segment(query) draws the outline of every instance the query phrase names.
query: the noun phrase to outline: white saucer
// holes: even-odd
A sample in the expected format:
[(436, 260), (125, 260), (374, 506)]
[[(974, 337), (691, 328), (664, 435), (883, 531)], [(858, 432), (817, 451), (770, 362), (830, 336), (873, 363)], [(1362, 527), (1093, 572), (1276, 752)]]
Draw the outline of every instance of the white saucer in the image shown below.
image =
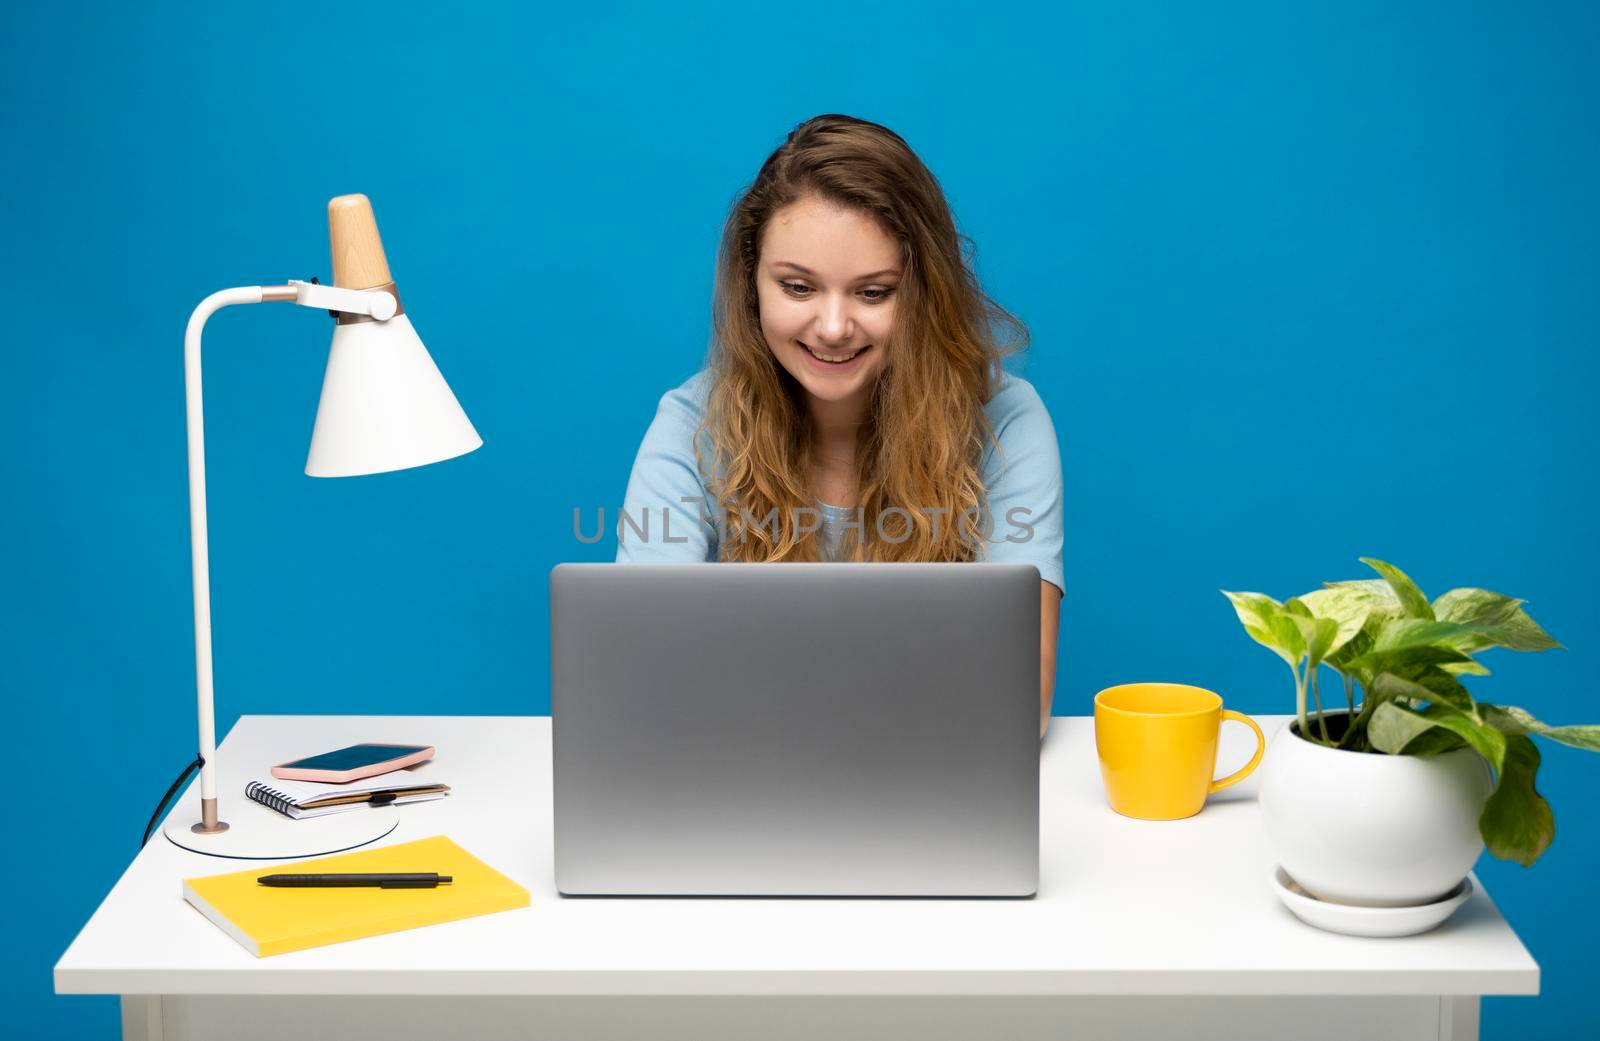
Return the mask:
[(1333, 903), (1313, 897), (1298, 885), (1282, 868), (1277, 867), (1272, 880), (1275, 892), (1292, 913), (1307, 924), (1332, 932), (1361, 937), (1395, 937), (1419, 934), (1439, 926), (1472, 895), (1473, 885), (1470, 878), (1464, 879), (1459, 886), (1443, 899), (1426, 905), (1406, 907), (1369, 907)]

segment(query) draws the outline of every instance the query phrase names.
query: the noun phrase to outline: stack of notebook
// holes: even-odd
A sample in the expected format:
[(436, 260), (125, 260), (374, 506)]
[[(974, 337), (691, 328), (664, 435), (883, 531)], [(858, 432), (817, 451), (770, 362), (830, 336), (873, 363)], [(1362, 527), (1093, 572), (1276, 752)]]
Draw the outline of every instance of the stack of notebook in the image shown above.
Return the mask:
[(351, 810), (374, 805), (395, 805), (441, 798), (449, 792), (449, 786), (429, 779), (415, 770), (402, 769), (345, 784), (329, 784), (278, 779), (255, 780), (248, 783), (245, 790), (247, 797), (295, 819), (300, 819)]

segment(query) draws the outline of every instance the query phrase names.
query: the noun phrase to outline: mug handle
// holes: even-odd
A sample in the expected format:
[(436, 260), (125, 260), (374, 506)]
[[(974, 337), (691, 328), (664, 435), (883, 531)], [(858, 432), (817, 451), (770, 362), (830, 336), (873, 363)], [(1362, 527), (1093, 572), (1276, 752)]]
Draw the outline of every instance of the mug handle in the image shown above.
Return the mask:
[(1238, 712), (1224, 709), (1222, 713), (1223, 720), (1232, 720), (1247, 724), (1254, 732), (1258, 742), (1257, 749), (1248, 764), (1238, 771), (1222, 779), (1211, 781), (1208, 790), (1208, 794), (1216, 792), (1233, 785), (1244, 779), (1252, 773), (1258, 765), (1263, 755), (1266, 743), (1263, 732), (1256, 722), (1248, 716)]

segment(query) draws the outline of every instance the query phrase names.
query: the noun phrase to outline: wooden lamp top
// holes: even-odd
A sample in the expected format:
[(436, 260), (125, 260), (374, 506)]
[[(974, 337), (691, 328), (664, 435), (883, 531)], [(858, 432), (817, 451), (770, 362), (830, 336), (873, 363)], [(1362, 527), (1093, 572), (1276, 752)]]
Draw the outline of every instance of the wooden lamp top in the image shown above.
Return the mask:
[(334, 285), (342, 288), (365, 290), (390, 284), (392, 280), (370, 202), (364, 194), (339, 195), (329, 201), (328, 210)]

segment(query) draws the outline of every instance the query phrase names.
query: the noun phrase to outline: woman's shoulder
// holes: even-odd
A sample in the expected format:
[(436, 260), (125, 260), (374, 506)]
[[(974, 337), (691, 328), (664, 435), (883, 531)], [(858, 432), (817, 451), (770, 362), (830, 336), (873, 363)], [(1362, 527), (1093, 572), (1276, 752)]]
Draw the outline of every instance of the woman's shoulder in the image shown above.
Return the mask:
[(657, 417), (673, 421), (692, 431), (698, 428), (704, 417), (713, 382), (713, 374), (709, 367), (701, 370), (679, 385), (665, 392), (658, 401)]
[(1029, 563), (1037, 567), (1043, 580), (1064, 589), (1062, 558), (1063, 528), (1063, 488), (1060, 453), (1055, 429), (1042, 399), (1030, 382), (1007, 373), (985, 411), (996, 435), (981, 468), (989, 510), (994, 518), (1003, 518), (1007, 526), (1002, 537), (989, 540), (986, 550), (987, 558), (996, 562)]
[(1004, 441), (1007, 434), (1028, 434), (1040, 431), (1049, 431), (1053, 437), (1053, 425), (1047, 408), (1041, 396), (1028, 380), (1008, 372), (1002, 372), (996, 391), (985, 406), (985, 414), (997, 438)]
[[(991, 497), (1004, 498), (1013, 492), (1026, 491), (1029, 500), (1055, 497), (1061, 483), (1060, 448), (1055, 428), (1045, 404), (1034, 386), (1023, 378), (1008, 373), (1003, 376), (998, 389), (986, 406), (986, 414), (995, 438), (984, 454), (979, 470)], [(1041, 510), (1046, 504), (1030, 502), (1030, 509)]]
[(709, 463), (713, 456), (711, 432), (705, 428), (704, 422), (715, 374), (708, 368), (698, 372), (660, 397), (655, 414), (645, 434), (641, 448), (641, 457), (671, 461), (698, 472), (703, 461)]
[(644, 438), (644, 446), (654, 452), (684, 459), (695, 459), (697, 448), (703, 452), (709, 447), (709, 433), (703, 425), (713, 382), (713, 372), (708, 368), (699, 371), (679, 385), (668, 390), (659, 398), (656, 411)]

